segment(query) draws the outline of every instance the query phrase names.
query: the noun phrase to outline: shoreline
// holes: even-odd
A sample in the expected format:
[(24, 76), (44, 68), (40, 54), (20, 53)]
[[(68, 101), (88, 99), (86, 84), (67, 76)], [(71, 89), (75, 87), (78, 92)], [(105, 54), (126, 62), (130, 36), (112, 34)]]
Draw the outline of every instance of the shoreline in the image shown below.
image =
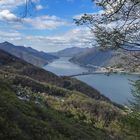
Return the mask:
[(87, 72), (86, 74), (86, 72), (73, 75), (66, 76), (68, 77), (72, 77), (83, 76), (87, 75), (100, 74), (108, 75), (108, 76), (112, 74), (116, 74), (127, 75), (136, 75), (140, 76), (140, 73), (136, 73), (126, 72), (105, 72), (99, 71), (101, 72), (97, 71), (99, 72), (96, 71), (92, 72)]
[[(119, 71), (118, 69), (118, 72), (115, 68), (113, 69), (117, 71), (109, 71), (105, 70), (107, 71), (101, 71), (103, 70), (99, 71), (94, 70), (96, 71), (93, 70), (93, 72), (89, 72), (89, 73), (94, 74), (97, 72), (98, 73), (99, 72), (101, 74), (113, 74), (111, 73), (116, 74), (122, 74), (135, 75), (140, 75), (140, 72), (136, 72), (126, 71)], [(70, 62), (80, 66), (81, 67), (88, 69), (94, 69), (94, 65), (93, 67), (83, 65), (78, 63), (74, 63), (73, 61), (69, 60)], [(105, 68), (105, 67), (104, 66), (104, 68)], [(107, 69), (107, 68), (106, 67), (106, 69)], [(84, 75), (84, 74), (83, 73), (83, 75)]]
[[(120, 74), (129, 74), (129, 75), (140, 75), (140, 72), (127, 72), (127, 71), (124, 71), (124, 72), (118, 71), (118, 72), (116, 72), (116, 73), (120, 73)], [(115, 73), (115, 72), (114, 72)]]

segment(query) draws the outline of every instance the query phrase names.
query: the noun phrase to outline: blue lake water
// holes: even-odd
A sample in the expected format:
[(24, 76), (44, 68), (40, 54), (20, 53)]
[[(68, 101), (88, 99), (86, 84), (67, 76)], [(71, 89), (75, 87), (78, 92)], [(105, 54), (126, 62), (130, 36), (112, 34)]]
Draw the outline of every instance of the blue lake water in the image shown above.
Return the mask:
[[(126, 75), (120, 74), (112, 74), (108, 76), (104, 74), (94, 74), (90, 75), (86, 75), (74, 77), (80, 80), (97, 89), (102, 94), (109, 98), (113, 101), (120, 104), (124, 105), (128, 105), (128, 100), (131, 100), (133, 97), (131, 93), (132, 88), (133, 90), (132, 81), (138, 80), (138, 75), (132, 75), (124, 74)], [(65, 57), (61, 57), (63, 58), (58, 59), (51, 63), (45, 66), (44, 69), (45, 69), (54, 73), (58, 75), (71, 75), (89, 71), (87, 69), (79, 66), (68, 61), (71, 58)]]
[(58, 75), (69, 75), (78, 74), (83, 72), (87, 72), (87, 69), (79, 66), (68, 61), (70, 58), (68, 57), (61, 57), (61, 58), (56, 60), (49, 64), (44, 67), (45, 69), (54, 73)]

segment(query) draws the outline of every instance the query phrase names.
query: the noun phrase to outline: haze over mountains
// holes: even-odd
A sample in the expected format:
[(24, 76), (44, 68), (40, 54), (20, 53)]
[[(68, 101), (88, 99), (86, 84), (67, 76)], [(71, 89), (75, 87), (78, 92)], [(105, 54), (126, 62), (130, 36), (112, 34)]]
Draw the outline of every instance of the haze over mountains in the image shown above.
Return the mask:
[[(132, 71), (136, 72), (140, 71), (140, 62), (135, 59), (132, 54), (123, 50), (117, 50), (119, 51), (113, 50), (107, 50), (103, 51), (98, 48), (99, 47), (87, 48), (83, 48), (75, 47), (67, 48), (63, 50), (56, 52), (51, 53), (47, 53), (42, 51), (38, 51), (30, 47), (18, 46), (16, 46), (8, 42), (2, 42), (4, 43), (0, 43), (0, 49), (1, 49), (11, 54), (28, 62), (36, 66), (41, 67), (51, 62), (60, 57), (71, 57), (70, 61), (77, 64), (85, 67), (90, 66), (90, 67), (94, 66), (109, 67), (121, 68), (125, 70), (126, 71)], [(135, 62), (134, 64), (132, 60), (135, 60)], [(139, 55), (138, 52), (137, 55)]]
[(101, 51), (96, 47), (94, 48), (92, 48), (87, 51), (84, 52), (79, 54), (78, 55), (73, 57), (71, 60), (72, 61), (79, 64), (86, 66), (86, 65), (91, 64), (98, 66), (103, 66), (107, 65), (109, 60), (113, 57), (113, 52), (111, 50), (107, 51)]
[(34, 65), (41, 67), (51, 62), (56, 59), (58, 59), (58, 57), (56, 56), (54, 56), (48, 53), (46, 53), (42, 51), (38, 51), (30, 47), (18, 46), (12, 44), (8, 42), (2, 42), (4, 43), (0, 43), (0, 49), (1, 49), (11, 54), (24, 60)]
[[(124, 69), (126, 71), (140, 71), (140, 62), (136, 60), (137, 58), (134, 57), (130, 52), (122, 50), (100, 50), (99, 48), (95, 47), (94, 47), (82, 53), (78, 54), (70, 59), (71, 62), (84, 66), (94, 66), (111, 67), (121, 68)], [(139, 55), (139, 53), (136, 53), (136, 55)], [(135, 63), (134, 62), (135, 59)], [(137, 68), (136, 66), (137, 64)]]
[[(100, 48), (96, 47), (91, 48), (87, 48), (71, 47), (72, 48), (67, 48), (63, 50), (54, 53), (50, 53), (52, 54), (59, 57), (71, 57), (70, 60), (72, 62), (79, 65), (86, 67), (92, 67), (96, 66), (103, 67), (110, 67), (119, 69), (130, 72), (139, 72), (140, 70), (140, 62), (134, 57), (134, 53), (137, 57), (139, 54), (138, 52), (133, 53), (128, 51), (122, 50), (102, 50)], [(135, 59), (135, 64), (134, 62)], [(128, 48), (129, 50), (129, 47)]]
[(70, 47), (72, 48), (67, 48), (63, 50), (57, 51), (59, 52), (50, 53), (53, 55), (60, 57), (73, 57), (77, 55), (78, 54), (88, 51), (90, 49), (88, 47), (84, 48), (74, 47)]

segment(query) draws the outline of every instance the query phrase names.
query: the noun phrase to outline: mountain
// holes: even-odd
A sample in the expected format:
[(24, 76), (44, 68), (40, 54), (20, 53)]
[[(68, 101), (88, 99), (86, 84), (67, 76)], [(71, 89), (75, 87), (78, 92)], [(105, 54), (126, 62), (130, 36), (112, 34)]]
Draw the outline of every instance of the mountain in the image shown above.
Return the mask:
[(123, 115), (125, 115), (124, 108), (117, 105), (113, 103), (107, 98), (103, 96), (96, 90), (82, 82), (73, 78), (64, 77), (60, 77), (52, 73), (28, 63), (0, 49), (0, 111), (1, 109), (0, 118), (0, 129), (1, 127), (0, 136), (1, 140), (7, 140), (11, 139), (18, 140), (18, 139), (25, 140), (38, 140), (36, 139), (44, 140), (48, 139), (59, 140), (94, 140), (92, 139), (101, 140), (111, 140), (124, 139), (124, 135), (122, 130), (119, 125), (122, 122), (118, 122)]
[(84, 52), (79, 54), (80, 55), (75, 56), (70, 60), (80, 64), (85, 65), (91, 64), (94, 65), (99, 66), (103, 66), (107, 65), (109, 60), (113, 57), (113, 52), (111, 51), (101, 51), (96, 47), (94, 48), (92, 48), (87, 51)]
[[(69, 60), (77, 64), (84, 66), (96, 66), (109, 67), (120, 68), (127, 71), (140, 71), (140, 61), (135, 58), (130, 52), (123, 50), (101, 50), (97, 47), (94, 47), (90, 49), (89, 50), (79, 54)], [(136, 53), (136, 55), (139, 55), (139, 53)]]
[(56, 52), (50, 54), (52, 54), (59, 57), (72, 57), (80, 53), (87, 51), (89, 48), (84, 48), (74, 47), (70, 47), (72, 48), (67, 48), (63, 50)]
[(0, 43), (0, 49), (1, 49), (9, 53), (22, 59), (34, 65), (41, 67), (47, 64), (55, 59), (59, 58), (57, 57), (47, 53), (38, 51), (30, 47), (27, 48), (22, 46), (16, 46), (8, 42), (2, 42), (4, 43)]

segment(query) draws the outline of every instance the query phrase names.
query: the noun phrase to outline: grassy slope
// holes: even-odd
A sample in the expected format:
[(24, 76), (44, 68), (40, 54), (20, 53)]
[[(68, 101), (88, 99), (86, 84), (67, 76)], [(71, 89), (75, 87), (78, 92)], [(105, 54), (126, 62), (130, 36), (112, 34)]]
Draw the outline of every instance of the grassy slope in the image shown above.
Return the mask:
[(66, 140), (72, 139), (70, 140), (79, 139), (84, 140), (89, 139), (87, 140), (93, 139), (93, 137), (96, 139), (109, 139), (109, 138), (105, 133), (105, 132), (98, 129), (94, 127), (90, 128), (86, 123), (81, 123), (77, 121), (71, 117), (66, 117), (66, 115), (65, 114), (55, 110), (46, 104), (40, 103), (42, 104), (35, 104), (35, 102), (31, 101), (30, 102), (26, 101), (19, 100), (16, 95), (15, 91), (11, 88), (11, 83), (9, 86), (9, 82), (2, 82), (1, 80), (0, 85), (0, 109), (1, 113), (0, 118), (0, 139), (3, 140), (10, 140), (14, 139), (14, 140), (18, 139), (25, 140), (44, 140), (48, 139), (53, 140), (57, 139), (55, 140), (61, 139), (59, 140), (68, 139)]

